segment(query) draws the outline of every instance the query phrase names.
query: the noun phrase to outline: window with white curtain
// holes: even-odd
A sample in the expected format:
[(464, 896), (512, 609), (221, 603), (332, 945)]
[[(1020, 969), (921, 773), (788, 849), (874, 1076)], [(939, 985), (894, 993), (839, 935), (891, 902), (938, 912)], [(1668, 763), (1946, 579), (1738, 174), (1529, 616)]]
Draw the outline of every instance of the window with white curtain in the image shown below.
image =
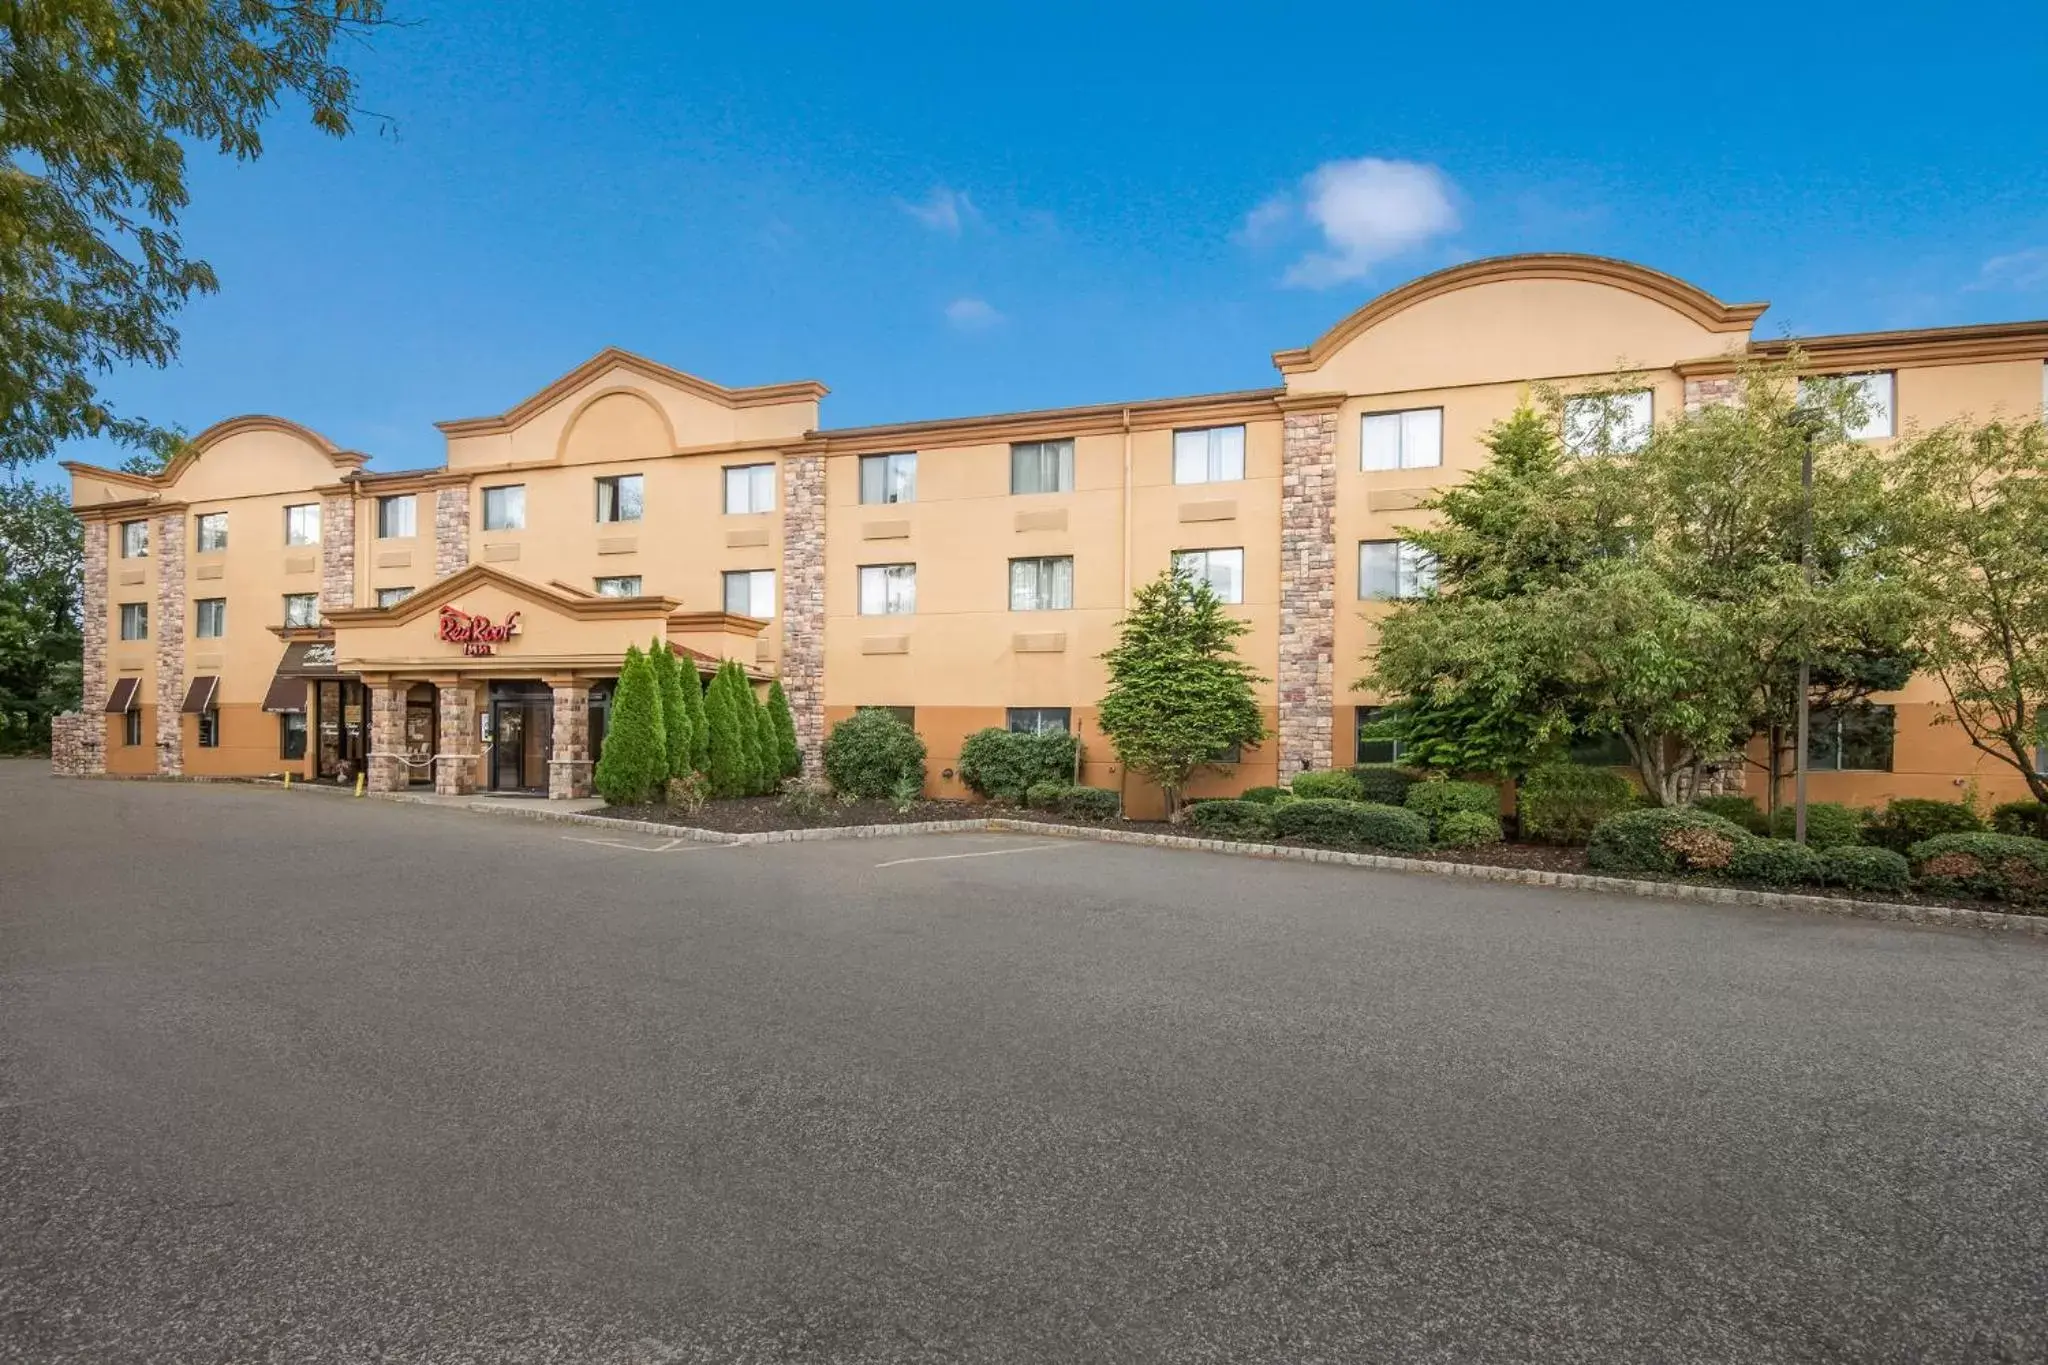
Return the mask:
[(916, 566), (912, 564), (865, 565), (859, 569), (859, 614), (867, 616), (914, 614), (916, 606)]
[(638, 575), (596, 577), (594, 584), (597, 596), (619, 598), (640, 596), (642, 591), (642, 577)]
[(763, 620), (773, 619), (775, 612), (776, 583), (775, 570), (728, 571), (722, 576), (724, 608), (728, 613)]
[(1075, 442), (1070, 439), (1014, 443), (1011, 448), (1011, 490), (1013, 494), (1065, 493), (1073, 491), (1075, 479)]
[(320, 504), (300, 504), (287, 506), (284, 510), (286, 525), (285, 545), (294, 547), (319, 545), (321, 541)]
[(413, 586), (396, 586), (394, 587), (381, 587), (376, 590), (377, 606), (381, 609), (388, 609), (402, 602), (414, 592)]
[(1245, 426), (1237, 425), (1174, 431), (1174, 481), (1177, 485), (1240, 481), (1245, 477)]
[(318, 594), (312, 593), (284, 594), (284, 626), (289, 627), (313, 627), (318, 625), (320, 616)]
[(596, 496), (596, 522), (603, 523), (636, 522), (642, 519), (644, 511), (644, 486), (642, 474), (597, 477), (594, 481)]
[(771, 463), (728, 467), (724, 469), (724, 510), (727, 515), (741, 515), (769, 512), (775, 509), (775, 480), (776, 466)]
[(416, 534), (416, 499), (413, 494), (382, 496), (377, 501), (377, 538), (413, 538)]
[(1361, 469), (1371, 471), (1433, 467), (1442, 465), (1442, 408), (1426, 408), (1365, 414), (1362, 419), (1361, 440)]
[(1243, 600), (1243, 548), (1180, 550), (1173, 554), (1173, 567), (1175, 572), (1207, 584), (1219, 601), (1229, 604), (1240, 604)]
[(201, 553), (219, 552), (227, 549), (228, 515), (225, 511), (199, 515), (196, 520), (196, 550)]
[(1435, 559), (1413, 543), (1397, 540), (1361, 541), (1359, 555), (1359, 595), (1362, 600), (1387, 600), (1420, 597), (1435, 587), (1436, 579)]
[(122, 558), (134, 558), (147, 557), (149, 553), (149, 524), (145, 519), (120, 523), (120, 553)]
[(485, 487), (482, 491), (483, 507), (483, 529), (487, 531), (519, 530), (525, 527), (525, 489), (523, 485)]
[(1067, 610), (1073, 607), (1073, 578), (1074, 562), (1071, 556), (1014, 559), (1010, 561), (1011, 611)]
[(886, 504), (914, 502), (916, 498), (917, 455), (913, 452), (861, 456), (860, 461), (860, 501), (864, 504)]
[(219, 639), (225, 636), (226, 608), (227, 604), (224, 598), (197, 599), (193, 604), (195, 617), (194, 634), (197, 639)]
[(1848, 390), (1856, 400), (1862, 418), (1847, 433), (1853, 440), (1886, 439), (1895, 435), (1895, 375), (1887, 371), (1828, 376), (1818, 376), (1800, 380), (1798, 388), (1798, 402), (1824, 401), (1823, 386), (1838, 385)]
[(1653, 395), (1649, 389), (1615, 393), (1579, 395), (1566, 400), (1563, 417), (1563, 444), (1568, 452), (1582, 456), (1599, 454), (1634, 453), (1642, 449), (1651, 432), (1653, 417)]

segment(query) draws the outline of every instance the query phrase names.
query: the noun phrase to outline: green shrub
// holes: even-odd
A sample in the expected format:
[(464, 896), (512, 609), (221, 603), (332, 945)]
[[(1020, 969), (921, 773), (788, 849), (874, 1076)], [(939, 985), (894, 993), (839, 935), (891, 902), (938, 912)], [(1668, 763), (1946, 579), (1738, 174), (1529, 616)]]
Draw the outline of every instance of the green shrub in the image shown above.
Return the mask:
[(2029, 801), (2016, 801), (1999, 805), (1992, 813), (1991, 826), (1994, 832), (2010, 835), (2048, 840), (2048, 803)]
[(1404, 802), (1406, 808), (1424, 816), (1436, 829), (1444, 816), (1456, 812), (1465, 812), (1489, 816), (1498, 822), (1500, 799), (1497, 789), (1487, 784), (1467, 781), (1426, 781), (1409, 786)]
[(1116, 817), (1121, 809), (1121, 794), (1114, 789), (1074, 786), (1067, 789), (1060, 802), (1059, 812), (1073, 818), (1095, 820), (1108, 820)]
[(648, 654), (661, 707), (667, 766), (662, 778), (681, 777), (691, 771), (692, 743), (691, 717), (683, 688), (682, 667), (665, 641), (657, 639), (650, 645)]
[(1350, 768), (1349, 773), (1360, 785), (1360, 799), (1369, 802), (1399, 806), (1404, 804), (1407, 790), (1417, 780), (1412, 773), (1390, 764), (1361, 764)]
[(593, 774), (593, 786), (609, 805), (631, 805), (643, 802), (664, 788), (669, 768), (653, 666), (637, 646), (629, 646), (614, 695), (601, 753)]
[(1726, 872), (1739, 845), (1754, 837), (1726, 819), (1689, 808), (1648, 808), (1627, 810), (1610, 816), (1595, 827), (1588, 842), (1587, 865), (1603, 871), (1673, 873), (1691, 871)]
[(1269, 806), (1277, 803), (1283, 798), (1290, 795), (1286, 788), (1275, 786), (1256, 786), (1246, 790), (1239, 795), (1238, 800)]
[(801, 752), (797, 742), (792, 714), (779, 679), (771, 683), (768, 698), (768, 709), (775, 733), (778, 775), (785, 779), (798, 776), (801, 771)]
[(1827, 883), (1859, 891), (1896, 893), (1906, 891), (1910, 881), (1910, 865), (1904, 855), (1888, 849), (1859, 845), (1841, 845), (1825, 849), (1821, 854)]
[(1867, 822), (1864, 832), (1864, 842), (1909, 853), (1913, 845), (1940, 835), (1983, 831), (1984, 825), (1976, 813), (1961, 803), (1917, 798), (1896, 798)]
[(1694, 798), (1693, 808), (1724, 818), (1754, 834), (1762, 835), (1768, 832), (1767, 820), (1754, 798), (1740, 795), (1712, 795)]
[(732, 666), (722, 663), (712, 677), (704, 695), (708, 736), (707, 772), (711, 796), (716, 799), (732, 799), (745, 795), (750, 785), (750, 771), (747, 766), (740, 728), (740, 718), (733, 695)]
[(1537, 767), (1526, 776), (1518, 794), (1518, 818), (1523, 838), (1558, 844), (1580, 844), (1588, 841), (1596, 827), (1612, 816), (1636, 807), (1637, 790), (1625, 777), (1609, 769), (1573, 764), (1554, 764)]
[[(1826, 802), (1809, 802), (1807, 809), (1807, 842), (1809, 847), (1819, 849), (1858, 844), (1862, 842), (1865, 822), (1863, 813), (1840, 803)], [(1771, 818), (1771, 835), (1779, 840), (1793, 838), (1795, 826), (1795, 807), (1785, 804)]]
[(1064, 732), (1020, 733), (994, 726), (970, 735), (962, 745), (958, 769), (963, 784), (982, 797), (1016, 803), (1026, 801), (1029, 787), (1044, 782), (1072, 783), (1079, 746), (1078, 737)]
[(1380, 848), (1401, 851), (1418, 851), (1427, 847), (1430, 829), (1426, 818), (1400, 807), (1330, 799), (1298, 799), (1273, 810), (1276, 834), (1305, 843), (1334, 847)]
[(1987, 832), (1960, 832), (1939, 835), (1912, 845), (1907, 854), (1918, 882), (1924, 889), (1939, 894), (1969, 896), (2027, 906), (2048, 905), (2048, 841)]
[(706, 710), (705, 683), (697, 671), (694, 660), (683, 659), (678, 661), (679, 680), (690, 718), (691, 732), (691, 752), (690, 765), (696, 772), (708, 774), (710, 765), (710, 744), (709, 723)]
[(926, 752), (922, 739), (891, 712), (878, 709), (862, 710), (835, 726), (825, 744), (823, 758), (827, 778), (836, 792), (858, 798), (887, 799), (902, 782), (915, 781), (921, 789), (924, 780)]
[(1364, 799), (1363, 791), (1357, 780), (1348, 772), (1322, 771), (1297, 773), (1291, 780), (1289, 789), (1292, 795), (1304, 800), (1331, 800), (1360, 801)]
[(1450, 848), (1468, 848), (1500, 843), (1504, 837), (1501, 822), (1497, 815), (1468, 810), (1450, 810), (1435, 821), (1435, 841), (1440, 846)]
[(1781, 887), (1805, 885), (1818, 886), (1824, 882), (1826, 873), (1823, 856), (1815, 847), (1784, 839), (1751, 837), (1736, 845), (1725, 873), (1733, 879)]
[(1057, 810), (1062, 800), (1071, 789), (1071, 783), (1063, 781), (1042, 781), (1034, 783), (1025, 791), (1023, 804), (1031, 809), (1050, 812)]
[(1273, 806), (1247, 800), (1204, 801), (1189, 810), (1189, 820), (1196, 830), (1211, 837), (1230, 839), (1263, 840), (1274, 838), (1276, 812)]
[(755, 699), (754, 704), (754, 715), (761, 756), (760, 788), (761, 794), (773, 794), (778, 790), (783, 777), (780, 743), (773, 716), (764, 699)]

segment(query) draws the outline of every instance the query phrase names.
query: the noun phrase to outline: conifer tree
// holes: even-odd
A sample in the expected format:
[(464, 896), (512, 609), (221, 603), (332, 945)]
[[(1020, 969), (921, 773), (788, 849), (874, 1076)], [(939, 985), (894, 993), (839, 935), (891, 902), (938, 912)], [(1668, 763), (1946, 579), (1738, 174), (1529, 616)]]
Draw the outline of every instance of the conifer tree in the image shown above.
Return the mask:
[(683, 668), (666, 642), (658, 638), (650, 644), (649, 657), (654, 669), (661, 706), (666, 746), (666, 777), (682, 777), (690, 771), (693, 739), (690, 717), (681, 676)]
[(636, 645), (628, 649), (614, 697), (601, 756), (593, 775), (594, 788), (611, 805), (630, 805), (644, 801), (664, 782), (667, 772), (666, 743), (653, 667)]
[(712, 795), (720, 800), (745, 796), (751, 787), (730, 674), (726, 666), (722, 665), (713, 677), (705, 697), (709, 743), (707, 774)]
[(758, 746), (761, 754), (760, 785), (763, 793), (773, 793), (779, 787), (782, 775), (779, 743), (770, 710), (765, 702), (752, 696), (753, 689), (749, 688)]
[(744, 755), (744, 770), (749, 794), (761, 794), (766, 767), (765, 756), (761, 748), (759, 730), (755, 716), (757, 706), (751, 688), (740, 665), (729, 660), (725, 667), (730, 671), (734, 711)]
[(771, 683), (768, 698), (768, 708), (776, 734), (779, 774), (785, 778), (798, 776), (801, 772), (801, 754), (798, 746), (791, 711), (779, 679)]
[(694, 659), (679, 660), (679, 678), (691, 723), (690, 767), (699, 773), (709, 773), (709, 732), (703, 680), (698, 672)]

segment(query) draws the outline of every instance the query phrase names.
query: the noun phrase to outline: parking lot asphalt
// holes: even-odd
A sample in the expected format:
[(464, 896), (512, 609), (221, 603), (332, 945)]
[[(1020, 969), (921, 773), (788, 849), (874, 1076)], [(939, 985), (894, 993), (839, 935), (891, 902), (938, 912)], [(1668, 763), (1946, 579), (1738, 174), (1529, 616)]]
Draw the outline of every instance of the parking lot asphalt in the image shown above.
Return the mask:
[(236, 785), (54, 781), (38, 764), (0, 762), (0, 1360), (46, 1362), (1346, 1361), (2035, 1361), (2048, 1359), (2048, 944), (1962, 932), (993, 833), (734, 847)]

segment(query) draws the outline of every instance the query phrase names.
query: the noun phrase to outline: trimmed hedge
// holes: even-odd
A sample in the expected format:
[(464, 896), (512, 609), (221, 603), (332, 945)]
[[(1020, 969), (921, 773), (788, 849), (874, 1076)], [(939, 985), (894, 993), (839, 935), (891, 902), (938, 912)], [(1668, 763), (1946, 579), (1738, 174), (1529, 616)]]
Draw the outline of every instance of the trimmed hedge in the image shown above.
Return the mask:
[(925, 777), (926, 746), (918, 735), (888, 710), (861, 710), (835, 725), (823, 748), (824, 771), (834, 790), (860, 798), (888, 799), (899, 785), (913, 781), (921, 787)]
[(993, 726), (970, 735), (962, 745), (958, 769), (963, 784), (983, 797), (1014, 802), (1028, 801), (1028, 790), (1035, 784), (1051, 782), (1071, 785), (1079, 746), (1078, 737), (1066, 732), (1024, 733)]
[(1360, 764), (1349, 769), (1349, 773), (1359, 785), (1361, 801), (1400, 806), (1404, 804), (1407, 790), (1418, 780), (1412, 773), (1390, 764)]
[(1991, 828), (1996, 833), (2048, 840), (2048, 803), (2029, 801), (2016, 801), (1999, 805), (1992, 813)]
[(1826, 866), (1823, 856), (1815, 847), (1784, 839), (1750, 837), (1735, 846), (1726, 870), (1727, 875), (1735, 879), (1779, 887), (1804, 885), (1819, 886), (1826, 880)]
[(1300, 772), (1291, 779), (1290, 793), (1303, 800), (1323, 800), (1360, 801), (1365, 799), (1361, 784), (1349, 772)]
[(1671, 873), (1695, 871), (1726, 873), (1738, 847), (1754, 837), (1728, 820), (1690, 808), (1647, 808), (1620, 812), (1598, 823), (1588, 842), (1587, 866), (1604, 871)]
[(1077, 786), (1068, 788), (1061, 800), (1060, 812), (1071, 817), (1095, 820), (1105, 820), (1115, 818), (1121, 810), (1121, 795), (1116, 789)]
[(1518, 819), (1523, 838), (1558, 844), (1578, 844), (1587, 842), (1600, 822), (1636, 806), (1636, 789), (1625, 777), (1609, 769), (1573, 764), (1547, 764), (1529, 772), (1518, 794)]
[(1025, 791), (1023, 804), (1030, 809), (1045, 811), (1056, 811), (1065, 795), (1071, 790), (1071, 784), (1064, 781), (1043, 781), (1034, 783)]
[(1865, 824), (1863, 842), (1910, 854), (1913, 845), (1940, 835), (1983, 831), (1984, 825), (1976, 813), (1960, 803), (1917, 798), (1895, 798)]
[(1276, 808), (1273, 813), (1276, 834), (1302, 842), (1336, 848), (1376, 848), (1400, 851), (1421, 851), (1429, 842), (1428, 820), (1410, 810), (1381, 804), (1322, 799), (1301, 799)]
[(1497, 789), (1484, 783), (1445, 780), (1418, 782), (1409, 788), (1403, 803), (1406, 808), (1422, 815), (1430, 821), (1433, 829), (1439, 827), (1442, 818), (1457, 811), (1492, 816), (1497, 822), (1500, 809), (1500, 798)]
[(1290, 794), (1285, 787), (1274, 786), (1258, 786), (1247, 789), (1238, 796), (1237, 800), (1269, 806), (1277, 804)]
[(1696, 797), (1691, 804), (1695, 808), (1728, 820), (1757, 835), (1765, 835), (1768, 831), (1767, 819), (1754, 798), (1740, 795), (1716, 795)]
[(1858, 891), (1894, 893), (1906, 891), (1910, 883), (1910, 865), (1904, 855), (1888, 849), (1859, 845), (1839, 845), (1821, 852), (1826, 883)]
[(1275, 837), (1275, 809), (1267, 804), (1241, 799), (1202, 802), (1189, 810), (1189, 820), (1196, 829), (1213, 837), (1232, 839), (1266, 840)]
[(1447, 848), (1469, 848), (1501, 843), (1504, 837), (1501, 822), (1498, 816), (1470, 810), (1453, 810), (1446, 813), (1435, 822), (1435, 840), (1438, 845)]
[(2048, 841), (1987, 832), (1962, 832), (1939, 835), (1915, 844), (1907, 853), (1920, 886), (1937, 894), (1962, 895), (2026, 906), (2048, 906)]
[[(1807, 842), (1809, 847), (1817, 849), (1862, 844), (1865, 821), (1862, 812), (1839, 803), (1829, 802), (1809, 802), (1807, 809)], [(1779, 840), (1793, 838), (1796, 822), (1796, 809), (1790, 805), (1783, 805), (1775, 812), (1771, 821), (1771, 835)]]

